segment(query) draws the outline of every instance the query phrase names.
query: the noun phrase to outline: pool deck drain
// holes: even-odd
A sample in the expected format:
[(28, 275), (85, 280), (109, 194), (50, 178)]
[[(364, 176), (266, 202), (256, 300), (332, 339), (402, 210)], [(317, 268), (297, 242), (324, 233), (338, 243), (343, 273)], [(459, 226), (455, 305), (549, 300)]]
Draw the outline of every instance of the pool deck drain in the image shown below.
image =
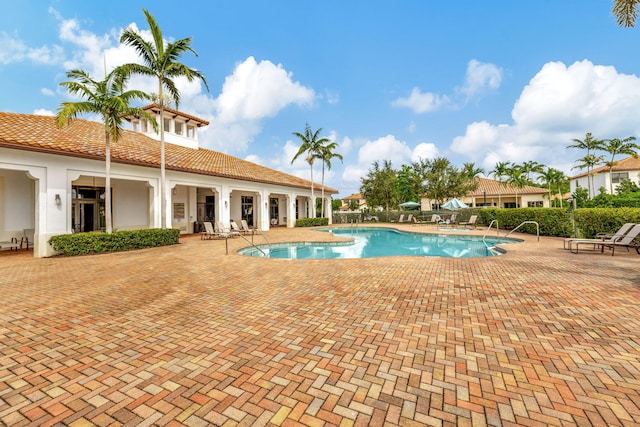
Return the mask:
[[(233, 251), (248, 244), (241, 239), (229, 240), (230, 254), (225, 256), (225, 242), (188, 236), (178, 246), (110, 254), (65, 258), (33, 259), (30, 252), (0, 252), (0, 426), (231, 425), (640, 425), (640, 255), (620, 250), (615, 255), (587, 252), (574, 255), (562, 249), (562, 239), (525, 236), (525, 243), (505, 245), (507, 253), (499, 257), (466, 259), (413, 257), (325, 260), (277, 260), (239, 256)], [(329, 233), (275, 228), (267, 233), (271, 242), (335, 240)], [(410, 231), (441, 231), (425, 227), (397, 226)]]

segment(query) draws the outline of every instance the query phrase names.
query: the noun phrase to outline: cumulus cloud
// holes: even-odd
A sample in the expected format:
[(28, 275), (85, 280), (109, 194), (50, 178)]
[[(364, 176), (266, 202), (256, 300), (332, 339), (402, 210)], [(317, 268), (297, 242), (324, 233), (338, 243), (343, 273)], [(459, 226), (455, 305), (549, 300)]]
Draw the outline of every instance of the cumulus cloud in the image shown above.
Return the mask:
[(54, 96), (55, 94), (55, 92), (50, 89), (46, 88), (41, 88), (40, 92), (44, 95), (47, 96)]
[(38, 64), (44, 64), (48, 65), (60, 63), (63, 59), (63, 49), (57, 45), (34, 47), (29, 47), (17, 36), (13, 36), (5, 32), (0, 32), (0, 64), (7, 64), (23, 62), (30, 62)]
[(465, 134), (454, 138), (451, 150), (466, 155), (489, 170), (499, 161), (521, 162), (531, 160), (561, 169), (570, 174), (570, 164), (582, 154), (566, 148), (573, 138), (583, 138), (586, 132), (592, 132), (595, 137), (602, 139), (627, 136), (640, 134), (640, 127), (635, 117), (628, 112), (640, 110), (640, 78), (619, 73), (611, 66), (595, 65), (586, 59), (567, 66), (560, 62), (551, 62), (544, 65), (523, 90), (512, 111), (513, 124), (493, 124), (486, 122), (475, 122), (468, 125)]
[(392, 102), (392, 106), (409, 108), (418, 114), (433, 112), (445, 107), (456, 108), (461, 108), (466, 103), (500, 87), (502, 80), (503, 70), (499, 67), (490, 63), (483, 63), (475, 59), (471, 59), (468, 63), (464, 82), (462, 86), (455, 88), (452, 95), (441, 94), (437, 94), (429, 92), (422, 92), (419, 87), (414, 87), (408, 97), (402, 97), (397, 99)]
[(464, 84), (459, 90), (466, 98), (468, 100), (483, 94), (490, 90), (493, 90), (499, 88), (502, 80), (502, 69), (493, 64), (489, 63), (483, 63), (474, 59), (472, 59), (468, 64)]
[(300, 106), (311, 105), (315, 97), (314, 90), (294, 81), (291, 73), (285, 70), (281, 64), (277, 65), (267, 60), (257, 62), (254, 57), (249, 57), (244, 61), (238, 64), (232, 74), (226, 78), (220, 95), (213, 103), (215, 111), (213, 121), (208, 130), (206, 140), (200, 141), (212, 148), (219, 149), (229, 152), (244, 152), (252, 140), (262, 129), (262, 121), (267, 118), (276, 116), (281, 110), (292, 104)]
[(435, 111), (439, 109), (450, 102), (449, 98), (445, 95), (440, 95), (428, 92), (422, 93), (419, 87), (414, 87), (408, 97), (404, 98), (398, 98), (391, 103), (395, 107), (404, 107), (412, 109), (417, 114)]

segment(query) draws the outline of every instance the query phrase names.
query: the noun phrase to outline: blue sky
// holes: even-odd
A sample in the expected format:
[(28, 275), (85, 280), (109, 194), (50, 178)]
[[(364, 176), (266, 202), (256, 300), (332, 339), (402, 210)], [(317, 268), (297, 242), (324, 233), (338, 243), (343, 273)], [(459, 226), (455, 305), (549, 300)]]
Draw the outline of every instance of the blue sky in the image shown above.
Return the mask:
[[(309, 166), (302, 159), (290, 165), (299, 143), (291, 133), (303, 131), (306, 123), (337, 143), (345, 162), (334, 160), (325, 182), (340, 191), (340, 198), (359, 191), (360, 180), (375, 161), (390, 160), (395, 168), (421, 158), (446, 157), (459, 166), (470, 161), (490, 172), (498, 161), (521, 162), (531, 160), (577, 175), (573, 161), (584, 154), (564, 147), (589, 132), (602, 139), (640, 136), (639, 30), (618, 27), (611, 13), (611, 0), (541, 0), (530, 2), (508, 0), (447, 2), (426, 0), (384, 1), (197, 1), (187, 2), (114, 0), (109, 2), (20, 0), (3, 5), (0, 24), (0, 111), (54, 115), (61, 102), (70, 99), (59, 85), (68, 69), (82, 68), (98, 79), (103, 77), (105, 60), (108, 68), (136, 60), (134, 52), (118, 44), (120, 31), (131, 25), (144, 33), (148, 29), (141, 9), (146, 8), (154, 15), (167, 40), (191, 37), (198, 56), (184, 55), (181, 61), (205, 74), (210, 91), (200, 84), (177, 81), (182, 94), (180, 109), (212, 122), (199, 133), (200, 145), (309, 179)], [(130, 84), (153, 93), (154, 82), (138, 78)], [(320, 176), (320, 165), (313, 171), (316, 181)]]

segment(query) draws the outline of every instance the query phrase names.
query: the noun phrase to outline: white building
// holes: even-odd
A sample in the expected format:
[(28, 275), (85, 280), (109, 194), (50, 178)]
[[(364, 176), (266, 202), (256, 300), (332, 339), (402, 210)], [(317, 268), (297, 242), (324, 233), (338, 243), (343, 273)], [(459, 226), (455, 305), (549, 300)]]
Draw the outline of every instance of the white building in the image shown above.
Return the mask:
[[(47, 240), (54, 235), (105, 229), (104, 215), (105, 149), (104, 124), (80, 119), (58, 129), (54, 117), (0, 112), (0, 242), (22, 237), (25, 229), (35, 229), (34, 256), (42, 257), (54, 254)], [(272, 225), (294, 226), (296, 218), (306, 217), (312, 202), (310, 181), (211, 150), (198, 148), (197, 130), (209, 122), (168, 108), (165, 113), (167, 226), (180, 229), (181, 233), (197, 232), (201, 223), (214, 220), (226, 223), (243, 219), (261, 230), (267, 230)], [(157, 228), (161, 226), (160, 203), (160, 148), (159, 137), (145, 121), (133, 120), (132, 130), (126, 130), (119, 141), (111, 143), (112, 218), (114, 230)], [(325, 186), (325, 216), (330, 218), (331, 197), (337, 190)], [(157, 105), (144, 107), (158, 118)]]
[(640, 157), (636, 158), (628, 157), (617, 162), (610, 172), (609, 166), (602, 166), (591, 171), (593, 182), (589, 183), (587, 172), (574, 176), (570, 178), (570, 189), (572, 194), (579, 186), (589, 191), (589, 185), (592, 185), (590, 194), (593, 197), (599, 194), (600, 188), (605, 188), (607, 193), (611, 193), (611, 185), (613, 185), (613, 193), (615, 194), (618, 184), (626, 180), (630, 180), (640, 187)]

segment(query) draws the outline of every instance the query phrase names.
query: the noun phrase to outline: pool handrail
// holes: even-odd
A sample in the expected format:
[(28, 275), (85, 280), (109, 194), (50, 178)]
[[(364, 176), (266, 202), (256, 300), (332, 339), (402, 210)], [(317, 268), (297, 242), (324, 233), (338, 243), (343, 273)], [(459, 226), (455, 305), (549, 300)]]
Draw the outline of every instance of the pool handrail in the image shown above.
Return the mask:
[(539, 226), (538, 222), (530, 220), (528, 221), (524, 221), (519, 225), (513, 229), (508, 232), (505, 236), (506, 237), (507, 237), (512, 233), (514, 232), (523, 225), (526, 224), (534, 224), (536, 225), (537, 233), (537, 241), (539, 241)]

